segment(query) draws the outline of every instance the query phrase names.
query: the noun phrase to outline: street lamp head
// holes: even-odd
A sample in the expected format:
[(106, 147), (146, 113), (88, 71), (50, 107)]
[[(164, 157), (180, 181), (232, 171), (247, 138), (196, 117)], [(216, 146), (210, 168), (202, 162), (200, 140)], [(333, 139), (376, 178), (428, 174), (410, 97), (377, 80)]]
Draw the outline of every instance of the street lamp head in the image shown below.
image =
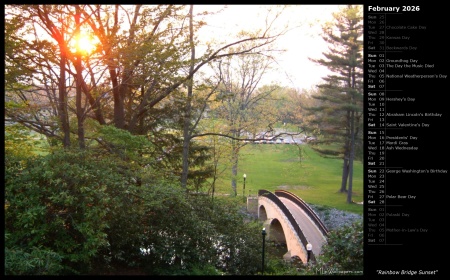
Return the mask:
[(264, 227), (262, 230), (262, 235), (265, 236), (266, 235), (266, 231)]
[(246, 174), (243, 174), (243, 178), (245, 179), (246, 178)]

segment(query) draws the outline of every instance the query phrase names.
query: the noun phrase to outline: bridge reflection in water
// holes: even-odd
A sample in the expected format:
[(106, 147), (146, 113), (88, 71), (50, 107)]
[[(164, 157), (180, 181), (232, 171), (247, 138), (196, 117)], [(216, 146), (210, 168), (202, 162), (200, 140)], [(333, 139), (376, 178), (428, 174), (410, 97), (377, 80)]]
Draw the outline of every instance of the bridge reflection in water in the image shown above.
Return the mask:
[(257, 212), (259, 220), (263, 221), (267, 232), (267, 240), (280, 244), (286, 244), (287, 251), (282, 258), (289, 259), (296, 256), (305, 264), (308, 260), (306, 247), (308, 243), (312, 245), (312, 251), (310, 257), (310, 261), (315, 261), (315, 257), (321, 253), (321, 248), (326, 242), (328, 231), (324, 224), (310, 206), (300, 198), (293, 193), (283, 190), (278, 190), (273, 193), (266, 190), (259, 190), (257, 200)]

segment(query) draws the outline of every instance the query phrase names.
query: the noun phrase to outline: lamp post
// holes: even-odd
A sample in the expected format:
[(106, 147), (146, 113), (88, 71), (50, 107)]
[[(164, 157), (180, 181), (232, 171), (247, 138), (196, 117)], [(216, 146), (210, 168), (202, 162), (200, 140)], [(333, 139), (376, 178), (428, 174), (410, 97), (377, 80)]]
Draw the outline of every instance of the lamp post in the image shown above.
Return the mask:
[(264, 261), (265, 253), (264, 255), (265, 249), (265, 241), (266, 231), (264, 227), (262, 230), (262, 275), (264, 275)]
[(246, 174), (243, 174), (244, 183), (243, 186), (243, 200), (245, 203), (245, 186), (246, 178)]
[(306, 246), (307, 252), (307, 263), (309, 263), (310, 259), (310, 257), (312, 249), (312, 246), (309, 242)]

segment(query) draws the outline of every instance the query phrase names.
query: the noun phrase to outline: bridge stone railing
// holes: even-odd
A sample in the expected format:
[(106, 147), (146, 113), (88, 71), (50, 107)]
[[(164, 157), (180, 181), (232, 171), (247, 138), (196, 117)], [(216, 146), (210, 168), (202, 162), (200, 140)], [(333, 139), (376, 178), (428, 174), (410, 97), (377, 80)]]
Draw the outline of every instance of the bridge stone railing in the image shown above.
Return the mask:
[[(278, 197), (273, 193), (269, 191), (265, 190), (259, 190), (258, 192), (258, 196), (263, 196), (269, 199), (279, 207), (287, 218), (297, 234), (299, 237), (305, 249), (308, 242), (306, 238), (292, 214)], [(316, 261), (316, 259), (313, 252), (311, 252), (310, 259), (312, 261)]]
[(327, 236), (329, 231), (325, 225), (310, 206), (298, 196), (290, 192), (282, 190), (275, 190), (275, 195), (286, 198), (297, 204), (300, 208), (304, 210), (305, 212), (317, 226), (324, 236)]

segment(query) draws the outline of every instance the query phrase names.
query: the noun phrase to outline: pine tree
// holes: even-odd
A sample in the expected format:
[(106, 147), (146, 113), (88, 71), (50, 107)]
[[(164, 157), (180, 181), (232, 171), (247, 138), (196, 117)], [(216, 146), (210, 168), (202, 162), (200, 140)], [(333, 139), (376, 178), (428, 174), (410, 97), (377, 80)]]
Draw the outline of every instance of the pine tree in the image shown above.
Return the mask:
[[(339, 144), (340, 150), (320, 150), (325, 154), (336, 156), (343, 158), (343, 164), (341, 192), (348, 192), (347, 203), (352, 203), (352, 186), (353, 162), (357, 145), (362, 145), (361, 137), (362, 127), (363, 101), (363, 43), (362, 39), (363, 31), (363, 18), (360, 6), (349, 5), (334, 15), (334, 22), (328, 24), (323, 27), (324, 34), (323, 38), (329, 45), (329, 51), (323, 53), (326, 59), (310, 59), (313, 61), (328, 68), (333, 73), (323, 78), (324, 83), (318, 86), (321, 92), (313, 97), (321, 101), (321, 105), (308, 109), (310, 113), (315, 114), (315, 123), (322, 136), (321, 144)], [(346, 188), (348, 180), (348, 190)]]

